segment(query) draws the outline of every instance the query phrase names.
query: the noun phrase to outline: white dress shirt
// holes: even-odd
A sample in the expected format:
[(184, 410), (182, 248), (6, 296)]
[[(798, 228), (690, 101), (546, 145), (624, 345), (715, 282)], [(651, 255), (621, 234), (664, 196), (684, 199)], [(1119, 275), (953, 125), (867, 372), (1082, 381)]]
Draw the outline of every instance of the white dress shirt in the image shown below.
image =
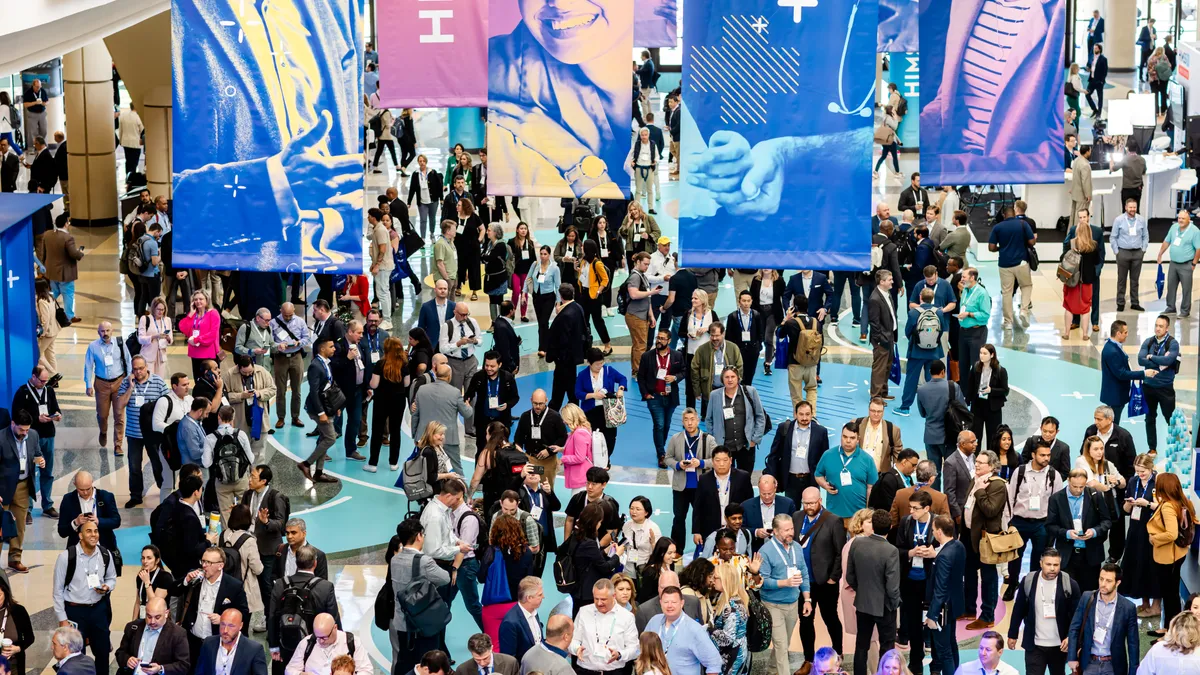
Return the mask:
[(240, 633), (236, 638), (232, 649), (227, 651), (223, 644), (218, 643), (215, 664), (215, 675), (235, 675), (233, 668), (235, 658), (238, 647), (240, 644)]
[[(345, 631), (337, 631), (337, 636), (333, 645), (326, 647), (317, 642), (306, 663), (303, 657), (308, 645), (304, 640), (299, 644), (285, 670), (286, 675), (322, 674), (330, 672), (332, 661), (338, 656), (348, 654), (354, 659), (355, 665), (354, 675), (373, 675), (374, 671), (363, 639), (356, 636), (354, 654), (349, 652)], [(316, 638), (310, 635), (305, 640), (310, 641)]]
[[(203, 640), (212, 635), (212, 623), (208, 620), (207, 615), (214, 613), (217, 594), (222, 578), (218, 577), (216, 583), (210, 582), (205, 578), (202, 579), (197, 604), (197, 617), (192, 629), (192, 634)], [(218, 652), (223, 651), (218, 648)]]
[(529, 612), (522, 605), (521, 610), (524, 616), (534, 638), (535, 643), (540, 642), (543, 638), (542, 628), (536, 612)]
[[(625, 609), (614, 605), (607, 613), (601, 613), (594, 604), (581, 608), (576, 618), (574, 634), (569, 649), (570, 654), (579, 655), (578, 664), (581, 669), (604, 672), (620, 670), (627, 662), (637, 658), (639, 652), (639, 639), (633, 614)], [(609, 663), (611, 657), (610, 648), (618, 652), (619, 656), (616, 661)]]
[[(439, 351), (446, 356), (453, 358), (465, 359), (474, 356), (479, 342), (481, 333), (478, 323), (472, 317), (467, 317), (466, 321), (460, 322), (456, 319), (451, 319), (449, 328), (443, 324), (439, 340)], [(461, 346), (456, 344), (461, 337), (474, 338), (474, 340)]]

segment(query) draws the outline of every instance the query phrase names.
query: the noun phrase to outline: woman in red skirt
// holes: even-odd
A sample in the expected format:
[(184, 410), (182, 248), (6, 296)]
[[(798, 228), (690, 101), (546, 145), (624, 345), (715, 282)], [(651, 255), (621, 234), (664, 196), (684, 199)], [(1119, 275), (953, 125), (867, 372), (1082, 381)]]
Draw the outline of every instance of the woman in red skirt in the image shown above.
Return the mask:
[[(1093, 293), (1092, 286), (1099, 281), (1096, 270), (1103, 250), (1094, 238), (1091, 226), (1083, 226), (1075, 228), (1075, 237), (1068, 242), (1070, 248), (1080, 254), (1078, 284), (1071, 286), (1064, 283), (1064, 295), (1063, 306), (1065, 310), (1063, 340), (1070, 339), (1072, 320), (1072, 315), (1087, 316), (1091, 311)], [(1091, 326), (1087, 321), (1080, 321), (1081, 331), (1085, 340), (1090, 338)]]

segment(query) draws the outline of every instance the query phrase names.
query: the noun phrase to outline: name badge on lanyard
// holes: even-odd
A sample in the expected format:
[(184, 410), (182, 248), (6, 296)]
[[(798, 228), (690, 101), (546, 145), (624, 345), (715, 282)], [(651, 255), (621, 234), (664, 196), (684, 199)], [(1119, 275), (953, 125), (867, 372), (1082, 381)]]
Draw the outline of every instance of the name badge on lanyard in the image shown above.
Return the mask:
[(1049, 602), (1043, 602), (1042, 605), (1043, 610), (1042, 614), (1044, 619), (1051, 619), (1056, 618), (1056, 609), (1055, 605), (1053, 601)]
[(843, 468), (840, 474), (840, 485), (844, 487), (853, 485), (853, 480), (851, 472), (849, 469), (849, 462), (851, 461), (843, 456), (842, 460)]
[(1029, 502), (1029, 509), (1033, 511), (1041, 511), (1041, 495), (1030, 495)]
[(531, 426), (530, 431), (530, 436), (532, 440), (541, 440), (542, 436), (541, 430), (540, 426)]
[(734, 418), (735, 413), (735, 409), (731, 406), (729, 407), (723, 407), (723, 416), (725, 420), (730, 420)]

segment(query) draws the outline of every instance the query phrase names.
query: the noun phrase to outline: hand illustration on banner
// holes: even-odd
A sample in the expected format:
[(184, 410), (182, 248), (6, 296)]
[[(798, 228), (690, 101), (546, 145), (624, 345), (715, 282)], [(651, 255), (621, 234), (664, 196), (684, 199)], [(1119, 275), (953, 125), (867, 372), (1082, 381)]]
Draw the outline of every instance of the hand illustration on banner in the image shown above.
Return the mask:
[(634, 42), (637, 47), (645, 48), (664, 47), (673, 48), (677, 46), (678, 37), (677, 18), (677, 0), (637, 0), (634, 4), (635, 15), (634, 34)]

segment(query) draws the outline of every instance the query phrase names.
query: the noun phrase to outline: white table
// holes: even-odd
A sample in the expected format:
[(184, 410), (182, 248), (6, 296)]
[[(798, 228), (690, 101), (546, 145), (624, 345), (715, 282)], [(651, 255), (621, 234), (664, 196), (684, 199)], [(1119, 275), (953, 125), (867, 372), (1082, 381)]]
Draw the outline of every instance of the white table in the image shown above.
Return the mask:
[[(1147, 169), (1139, 211), (1147, 218), (1174, 218), (1175, 196), (1171, 186), (1177, 181), (1183, 158), (1155, 153), (1146, 156)], [(1064, 184), (1040, 184), (1019, 186), (1028, 205), (1027, 215), (1035, 220), (1040, 229), (1053, 229), (1059, 217), (1070, 215), (1071, 202), (1068, 192), (1071, 175), (1069, 170), (1064, 173)], [(1093, 191), (1112, 189), (1112, 193), (1102, 197), (1105, 216), (1110, 221), (1123, 211), (1120, 195), (1122, 171), (1092, 170)], [(1099, 205), (1093, 198), (1092, 212), (1094, 216), (1099, 217)]]

